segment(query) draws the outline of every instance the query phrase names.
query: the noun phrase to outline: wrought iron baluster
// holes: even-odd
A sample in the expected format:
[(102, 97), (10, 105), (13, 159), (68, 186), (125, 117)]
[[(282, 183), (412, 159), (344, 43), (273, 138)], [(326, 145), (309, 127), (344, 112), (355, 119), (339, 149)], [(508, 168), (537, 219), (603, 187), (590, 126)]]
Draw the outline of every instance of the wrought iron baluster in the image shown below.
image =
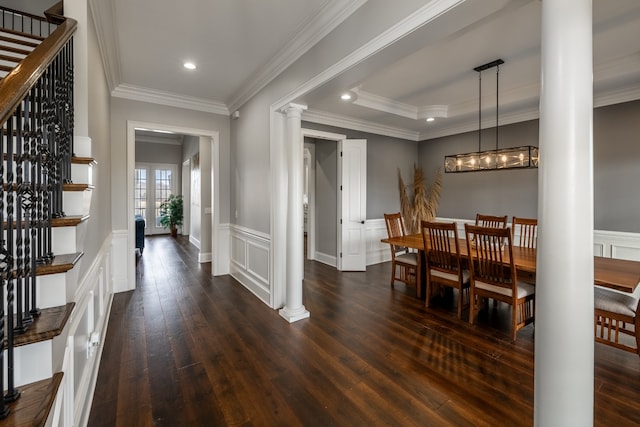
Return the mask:
[(6, 196), (6, 221), (7, 227), (5, 253), (1, 254), (4, 258), (6, 265), (7, 300), (6, 304), (7, 322), (6, 332), (7, 336), (7, 391), (4, 397), (6, 402), (14, 401), (19, 397), (19, 393), (15, 386), (14, 369), (15, 365), (14, 358), (14, 279), (14, 263), (13, 254), (14, 242), (12, 231), (14, 227), (13, 214), (14, 216), (13, 161), (13, 144), (14, 126), (13, 119), (7, 120), (7, 134), (10, 139), (7, 143), (7, 166), (6, 183), (7, 187)]
[(22, 131), (23, 121), (23, 102), (17, 108), (14, 117), (15, 122), (14, 140), (16, 152), (14, 156), (8, 156), (7, 161), (10, 165), (15, 163), (15, 181), (11, 180), (11, 186), (10, 193), (15, 194), (12, 197), (15, 202), (15, 226), (8, 227), (7, 232), (15, 235), (15, 249), (10, 249), (15, 255), (16, 266), (15, 283), (15, 298), (16, 318), (14, 326), (15, 333), (23, 333), (25, 329), (23, 318), (24, 309), (23, 284), (24, 273), (23, 262), (23, 228), (22, 207), (20, 203), (23, 179), (22, 153), (23, 135)]
[[(0, 292), (0, 337), (5, 337), (5, 303), (4, 299), (5, 288), (8, 270), (5, 256), (6, 252), (4, 237), (0, 241), (0, 281), (2, 285)], [(0, 224), (4, 224), (4, 169), (4, 162), (0, 162)], [(10, 142), (10, 137), (5, 130), (4, 123), (0, 129), (0, 152), (5, 153), (5, 145)], [(6, 418), (9, 413), (9, 409), (4, 402), (4, 396), (0, 397), (0, 418)], [(5, 340), (0, 338), (0, 366), (4, 366)], [(5, 390), (5, 382), (4, 369), (0, 369), (0, 390)], [(4, 12), (3, 14), (3, 22), (4, 20)]]

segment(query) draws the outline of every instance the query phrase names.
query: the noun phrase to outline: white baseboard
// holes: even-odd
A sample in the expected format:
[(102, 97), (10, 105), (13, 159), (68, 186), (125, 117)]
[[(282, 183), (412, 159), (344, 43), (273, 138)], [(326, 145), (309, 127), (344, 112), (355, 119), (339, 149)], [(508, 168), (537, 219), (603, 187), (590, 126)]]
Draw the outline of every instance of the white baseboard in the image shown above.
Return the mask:
[(316, 250), (315, 255), (315, 260), (317, 261), (333, 267), (337, 267), (337, 257), (335, 256), (326, 254)]

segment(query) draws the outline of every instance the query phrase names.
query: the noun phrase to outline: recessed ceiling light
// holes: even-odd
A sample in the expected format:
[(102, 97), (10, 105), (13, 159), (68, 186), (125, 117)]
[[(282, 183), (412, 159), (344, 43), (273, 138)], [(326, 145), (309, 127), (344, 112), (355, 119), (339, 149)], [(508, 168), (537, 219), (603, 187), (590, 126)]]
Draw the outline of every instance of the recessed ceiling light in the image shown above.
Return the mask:
[(352, 98), (351, 94), (347, 93), (343, 93), (341, 96), (341, 99), (346, 101), (351, 99)]
[(190, 62), (186, 62), (183, 64), (184, 68), (191, 70), (195, 70), (196, 69), (196, 65), (194, 63)]
[(436, 119), (434, 117), (430, 117), (425, 120), (428, 122), (432, 122)]

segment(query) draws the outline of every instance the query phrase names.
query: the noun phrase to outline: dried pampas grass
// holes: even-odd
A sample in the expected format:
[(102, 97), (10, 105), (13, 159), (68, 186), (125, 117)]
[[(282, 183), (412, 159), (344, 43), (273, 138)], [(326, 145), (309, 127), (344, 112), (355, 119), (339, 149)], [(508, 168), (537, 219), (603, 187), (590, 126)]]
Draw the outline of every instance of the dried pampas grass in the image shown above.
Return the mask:
[(422, 169), (414, 164), (413, 189), (412, 197), (408, 194), (407, 187), (402, 178), (400, 170), (398, 170), (400, 205), (402, 214), (407, 232), (411, 234), (418, 232), (422, 220), (431, 221), (435, 219), (438, 205), (441, 193), (442, 177), (442, 172), (440, 168), (436, 171), (431, 185), (427, 187)]

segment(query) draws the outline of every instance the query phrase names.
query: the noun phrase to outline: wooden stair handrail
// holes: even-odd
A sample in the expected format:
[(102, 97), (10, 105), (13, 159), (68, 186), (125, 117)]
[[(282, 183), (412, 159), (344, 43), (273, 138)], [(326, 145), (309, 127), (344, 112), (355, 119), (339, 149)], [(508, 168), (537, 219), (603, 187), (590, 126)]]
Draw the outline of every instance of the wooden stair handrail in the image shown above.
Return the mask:
[(49, 37), (48, 37), (27, 56), (23, 60), (19, 65), (0, 82), (0, 123), (5, 123), (11, 116), (17, 107), (27, 94), (30, 89), (38, 80), (55, 58), (60, 50), (67, 42), (71, 38), (77, 27), (77, 21), (67, 17)]

